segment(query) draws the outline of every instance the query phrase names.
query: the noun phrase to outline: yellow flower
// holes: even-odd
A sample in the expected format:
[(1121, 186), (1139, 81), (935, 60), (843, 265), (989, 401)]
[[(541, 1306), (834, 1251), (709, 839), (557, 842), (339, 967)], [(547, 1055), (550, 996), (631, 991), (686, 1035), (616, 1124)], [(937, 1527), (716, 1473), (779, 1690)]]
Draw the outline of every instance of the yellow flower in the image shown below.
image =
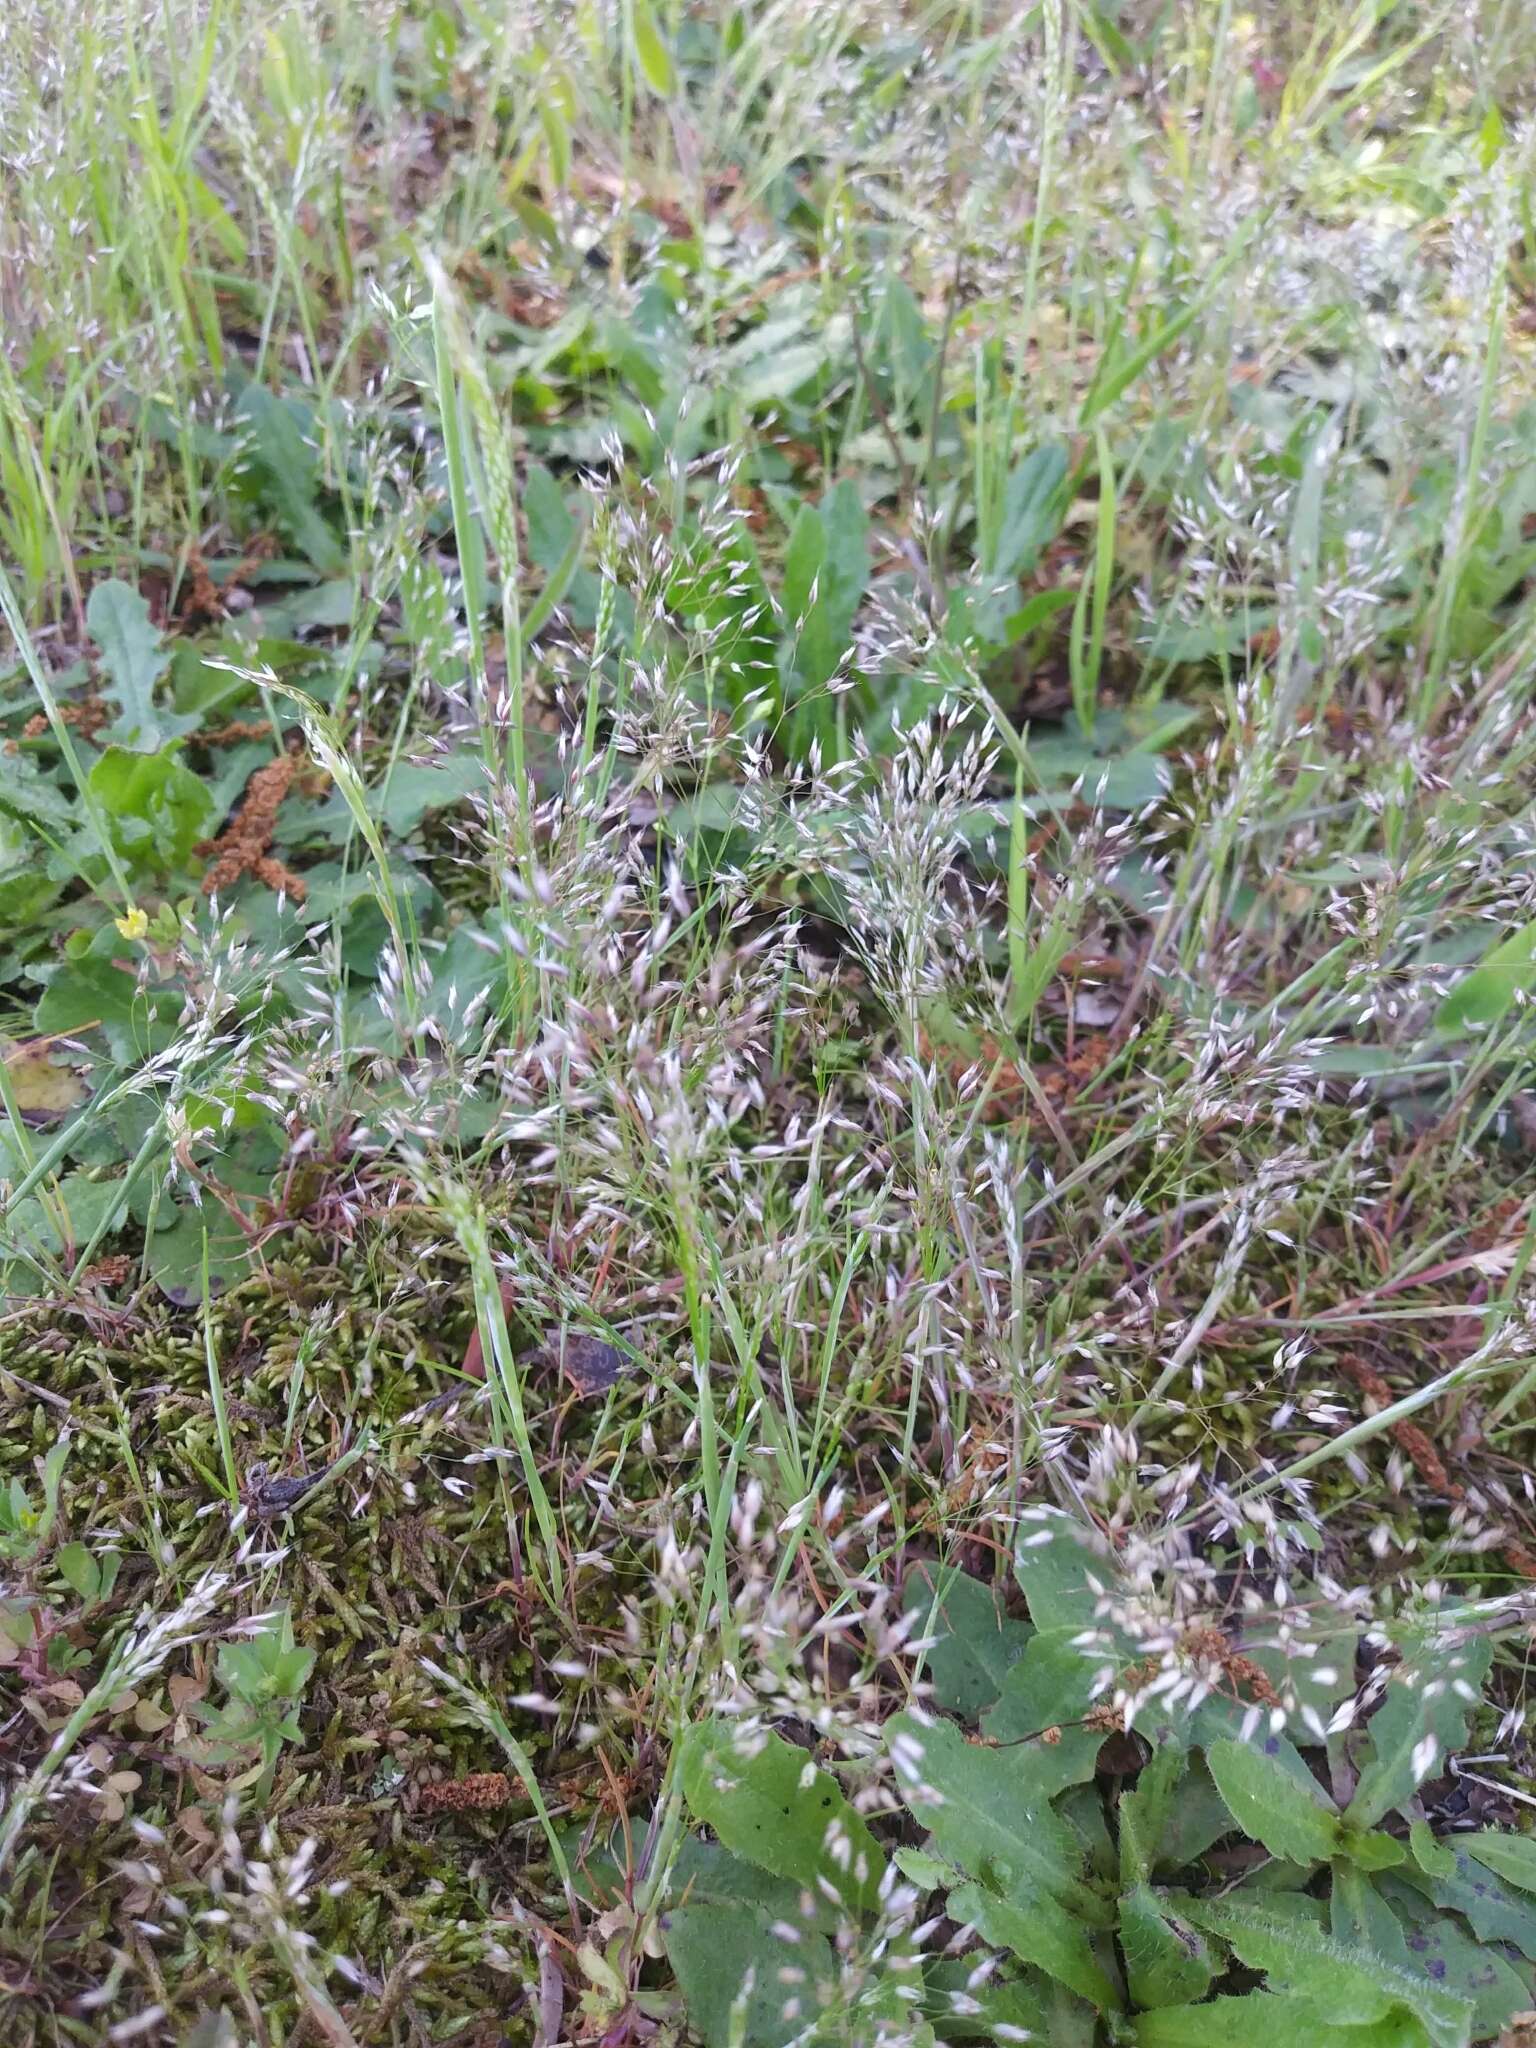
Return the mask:
[(148, 918), (146, 912), (140, 907), (134, 906), (126, 914), (115, 919), (116, 928), (125, 940), (140, 940), (146, 935), (148, 928)]

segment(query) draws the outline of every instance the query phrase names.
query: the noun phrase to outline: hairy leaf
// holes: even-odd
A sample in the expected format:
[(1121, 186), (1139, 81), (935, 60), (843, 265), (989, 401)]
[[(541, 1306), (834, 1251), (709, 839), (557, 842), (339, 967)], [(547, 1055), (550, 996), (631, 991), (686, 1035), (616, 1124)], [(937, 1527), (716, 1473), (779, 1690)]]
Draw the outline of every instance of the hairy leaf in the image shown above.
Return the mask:
[(1184, 1902), (1184, 1910), (1194, 1923), (1225, 1941), (1243, 1963), (1266, 1974), (1271, 1988), (1312, 2003), (1331, 2022), (1363, 2026), (1377, 2024), (1404, 2010), (1421, 2023), (1435, 2048), (1466, 2048), (1471, 2039), (1471, 2009), (1469, 2001), (1438, 1989), (1359, 1949), (1347, 1948), (1296, 1916), (1282, 1916), (1265, 1906), (1230, 1898), (1219, 1901)]
[(1275, 1856), (1300, 1864), (1327, 1860), (1337, 1851), (1340, 1821), (1319, 1786), (1303, 1786), (1281, 1763), (1239, 1740), (1211, 1743), (1206, 1753), (1211, 1774), (1237, 1826)]
[(1334, 1938), (1346, 1946), (1363, 1947), (1398, 1968), (1411, 1971), (1412, 1966), (1402, 1924), (1369, 1876), (1355, 1868), (1342, 1864), (1335, 1868), (1329, 1902), (1329, 1929)]
[(1215, 1785), (1202, 1756), (1194, 1756), (1187, 1774), (1179, 1783), (1176, 1798), (1172, 1801), (1158, 1844), (1156, 1865), (1169, 1872), (1193, 1863), (1231, 1828), (1231, 1816)]
[(1101, 2010), (1113, 2010), (1121, 2004), (1119, 1993), (1095, 1955), (1086, 1925), (1071, 1911), (1049, 1895), (1037, 1894), (1024, 1903), (1002, 1896), (981, 1883), (958, 1886), (948, 1895), (947, 1914), (963, 1925), (976, 1928), (988, 1943), (1006, 1948), (1041, 1969)]
[(1133, 2003), (1145, 2007), (1161, 2007), (1196, 2001), (1208, 1992), (1219, 1967), (1206, 1940), (1149, 1885), (1141, 1883), (1125, 1893), (1120, 1900), (1119, 1937)]
[(1188, 1774), (1189, 1758), (1179, 1745), (1170, 1740), (1159, 1745), (1140, 1773), (1134, 1788), (1122, 1793), (1117, 1808), (1121, 1882), (1126, 1891), (1150, 1878), (1159, 1858), (1160, 1846), (1171, 1821), (1179, 1788)]
[(1532, 1993), (1525, 1980), (1491, 1944), (1472, 1940), (1460, 1923), (1447, 1917), (1434, 1917), (1412, 1928), (1406, 1935), (1407, 1968), (1423, 1974), (1429, 1982), (1472, 2000), (1474, 2035), (1480, 2038), (1498, 2033), (1516, 2012), (1531, 2008)]
[(1451, 1846), (1455, 1868), (1450, 1876), (1428, 1876), (1408, 1867), (1400, 1875), (1438, 1905), (1462, 1914), (1482, 1940), (1511, 1942), (1526, 1958), (1536, 1962), (1536, 1902), (1522, 1890), (1512, 1887), (1458, 1844)]

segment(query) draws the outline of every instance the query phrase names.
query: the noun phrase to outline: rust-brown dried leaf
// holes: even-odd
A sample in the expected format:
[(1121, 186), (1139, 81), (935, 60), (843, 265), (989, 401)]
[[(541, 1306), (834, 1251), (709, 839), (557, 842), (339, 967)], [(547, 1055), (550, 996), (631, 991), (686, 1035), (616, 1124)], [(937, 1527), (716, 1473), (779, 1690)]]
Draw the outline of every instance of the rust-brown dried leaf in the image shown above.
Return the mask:
[(307, 893), (305, 882), (270, 854), (277, 813), (299, 770), (299, 756), (287, 752), (251, 774), (239, 809), (215, 840), (202, 842), (196, 852), (212, 861), (203, 883), (204, 894), (225, 890), (246, 875), (302, 904)]
[(515, 1796), (514, 1784), (504, 1772), (496, 1771), (472, 1774), (460, 1780), (442, 1780), (422, 1787), (419, 1796), (419, 1809), (426, 1814), (485, 1813), (498, 1811), (510, 1804)]

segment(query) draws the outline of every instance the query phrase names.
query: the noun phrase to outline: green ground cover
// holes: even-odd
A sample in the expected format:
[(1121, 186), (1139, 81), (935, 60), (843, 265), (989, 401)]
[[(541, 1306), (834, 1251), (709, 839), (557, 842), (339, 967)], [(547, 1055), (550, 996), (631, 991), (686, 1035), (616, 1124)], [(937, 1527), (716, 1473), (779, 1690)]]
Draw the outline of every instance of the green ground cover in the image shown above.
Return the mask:
[(576, 0), (568, 6), (403, 0), (14, 0), (0, 37), (0, 2040), (30, 2044), (932, 2048), (957, 2042), (1431, 2048), (1534, 2038), (1536, 1878), (1526, 1680), (1534, 1599), (1536, 763), (1536, 24), (1515, 0), (1320, 0), (1310, 11), (1209, 0)]

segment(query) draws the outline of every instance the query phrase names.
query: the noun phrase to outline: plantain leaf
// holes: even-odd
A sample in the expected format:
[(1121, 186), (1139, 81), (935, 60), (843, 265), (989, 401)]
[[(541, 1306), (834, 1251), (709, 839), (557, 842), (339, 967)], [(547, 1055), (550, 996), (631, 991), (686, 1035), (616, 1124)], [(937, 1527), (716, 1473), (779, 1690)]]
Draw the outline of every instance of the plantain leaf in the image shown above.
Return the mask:
[(1238, 1740), (1212, 1742), (1206, 1753), (1211, 1775), (1238, 1828), (1278, 1858), (1299, 1864), (1328, 1860), (1339, 1849), (1339, 1819), (1319, 1787), (1305, 1785), (1273, 1757)]
[(1088, 1929), (1071, 1911), (1047, 1895), (1037, 1895), (1024, 1904), (1002, 1897), (980, 1883), (970, 1883), (951, 1890), (947, 1904), (948, 1916), (965, 1926), (975, 1928), (990, 1945), (1005, 1947), (1042, 1970), (1100, 2009), (1116, 2009), (1120, 2003), (1119, 1994), (1092, 1950)]
[(1163, 2007), (1200, 2000), (1210, 1988), (1219, 1967), (1205, 1938), (1149, 1885), (1142, 1882), (1125, 1893), (1120, 1900), (1119, 1935), (1132, 2001), (1142, 2007)]
[(1471, 2040), (1471, 2002), (1435, 1987), (1358, 1948), (1345, 1947), (1298, 1916), (1285, 1916), (1266, 1905), (1250, 1905), (1234, 1897), (1218, 1901), (1183, 1902), (1188, 1919), (1228, 1944), (1243, 1964), (1264, 1972), (1271, 1988), (1313, 2005), (1320, 2017), (1334, 2024), (1373, 2026), (1405, 2012), (1419, 2022), (1433, 2048), (1467, 2048)]

